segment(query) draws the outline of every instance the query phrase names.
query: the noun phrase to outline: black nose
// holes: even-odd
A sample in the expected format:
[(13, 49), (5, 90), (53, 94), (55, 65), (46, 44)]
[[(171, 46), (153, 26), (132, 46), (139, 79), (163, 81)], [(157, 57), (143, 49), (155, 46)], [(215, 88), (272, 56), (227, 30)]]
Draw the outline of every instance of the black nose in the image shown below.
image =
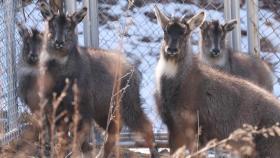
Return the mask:
[(177, 54), (175, 53), (179, 50), (176, 48), (169, 48), (171, 47), (167, 48), (168, 54)]
[(55, 43), (55, 47), (58, 49), (60, 49), (64, 47), (64, 42), (62, 41), (56, 40)]
[(34, 61), (36, 61), (38, 58), (37, 54), (32, 53), (32, 54), (29, 55), (29, 58)]
[(216, 48), (214, 48), (213, 50), (212, 48), (211, 54), (214, 56), (218, 56), (220, 54), (220, 50)]
[(30, 64), (36, 64), (38, 61), (38, 55), (36, 53), (32, 53), (28, 55), (27, 63), (28, 62)]

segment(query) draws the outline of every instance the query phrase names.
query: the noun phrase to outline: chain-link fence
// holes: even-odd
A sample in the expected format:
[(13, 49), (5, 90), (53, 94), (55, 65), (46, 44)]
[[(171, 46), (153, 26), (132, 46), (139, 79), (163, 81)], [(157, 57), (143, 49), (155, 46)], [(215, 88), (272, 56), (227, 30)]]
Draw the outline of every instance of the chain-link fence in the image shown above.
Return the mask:
[(258, 15), (259, 23), (258, 36), (260, 40), (260, 48), (261, 56), (272, 64), (275, 80), (274, 89), (274, 93), (279, 99), (280, 95), (280, 87), (279, 83), (280, 79), (279, 69), (280, 67), (279, 63), (280, 59), (279, 53), (280, 49), (280, 11), (279, 13), (280, 2), (275, 0), (265, 0), (259, 2)]
[(18, 105), (17, 99), (16, 86), (16, 65), (17, 55), (19, 52), (19, 46), (17, 42), (18, 36), (15, 31), (15, 19), (14, 19), (16, 11), (18, 5), (17, 2), (11, 1), (6, 1), (1, 3), (0, 9), (1, 25), (0, 30), (1, 28), (0, 37), (1, 35), (0, 48), (0, 69), (1, 73), (0, 80), (0, 87), (1, 91), (0, 102), (0, 106), (1, 112), (0, 110), (1, 123), (0, 121), (1, 129), (1, 134), (2, 138), (5, 134), (7, 139), (10, 139), (19, 134), (18, 133), (17, 128), (19, 125), (17, 121), (18, 119), (18, 113), (20, 109)]
[[(155, 133), (166, 133), (166, 128), (161, 122), (156, 110), (153, 95), (155, 88), (155, 81), (154, 76), (155, 66), (159, 55), (160, 43), (163, 33), (160, 27), (157, 23), (153, 10), (155, 3), (167, 14), (171, 16), (180, 16), (184, 14), (193, 15), (203, 8), (207, 13), (207, 20), (218, 19), (222, 21), (226, 18), (233, 17), (234, 11), (228, 11), (229, 8), (233, 9), (232, 6), (225, 3), (221, 0), (128, 0), (99, 0), (95, 11), (90, 9), (94, 8), (88, 0), (81, 1), (69, 0), (67, 6), (73, 9), (81, 8), (85, 3), (89, 3), (89, 9), (91, 13), (97, 13), (98, 17), (98, 27), (97, 32), (98, 37), (92, 37), (98, 40), (99, 48), (110, 49), (120, 49), (128, 56), (131, 61), (139, 65), (142, 75), (141, 93), (143, 100), (143, 106), (147, 114), (154, 123), (154, 129)], [(5, 138), (4, 142), (8, 142), (18, 134), (12, 134), (19, 130), (21, 117), (23, 113), (28, 112), (28, 108), (21, 104), (17, 98), (16, 87), (16, 66), (22, 41), (15, 26), (15, 21), (25, 22), (28, 27), (36, 27), (43, 32), (43, 21), (41, 15), (36, 6), (37, 0), (29, 1), (26, 0), (20, 1), (7, 0), (0, 3), (0, 70), (1, 74), (0, 79), (0, 138)], [(277, 9), (280, 5), (278, 1), (264, 0), (259, 2), (259, 7), (256, 12), (259, 28), (254, 25), (260, 38), (260, 44), (261, 56), (271, 62), (274, 67), (275, 75), (275, 95), (280, 96), (280, 88), (278, 82), (280, 75), (278, 70), (280, 58), (278, 53), (280, 41), (280, 13)], [(247, 4), (240, 0), (240, 7), (237, 8), (240, 16), (240, 26), (241, 30), (239, 43), (241, 51), (248, 52), (249, 46), (248, 42), (249, 36), (248, 23), (253, 22), (251, 18), (247, 19)], [(79, 44), (88, 46), (87, 42), (89, 29), (95, 30), (89, 25), (84, 23), (79, 25), (77, 30), (79, 34)], [(198, 43), (199, 37), (197, 29), (193, 35), (192, 42), (194, 51), (198, 52)], [(252, 4), (257, 5), (256, 1), (251, 0)]]
[[(155, 88), (155, 80), (154, 76), (155, 66), (159, 57), (160, 43), (163, 33), (156, 20), (153, 9), (156, 3), (167, 15), (174, 16), (181, 16), (187, 13), (190, 17), (196, 13), (201, 9), (205, 8), (209, 9), (210, 14), (209, 19), (223, 19), (223, 3), (215, 1), (210, 2), (194, 1), (189, 0), (187, 1), (156, 0), (144, 1), (139, 0), (134, 2), (118, 1), (111, 0), (109, 4), (108, 1), (100, 1), (98, 15), (99, 13), (99, 47), (107, 49), (119, 49), (120, 47), (124, 50), (125, 54), (139, 64), (139, 68), (143, 74), (141, 94), (144, 99), (143, 105), (146, 112), (153, 121), (156, 133), (166, 132), (166, 128), (162, 123), (156, 111), (153, 95)], [(199, 38), (197, 30), (193, 36), (194, 49), (197, 51)]]

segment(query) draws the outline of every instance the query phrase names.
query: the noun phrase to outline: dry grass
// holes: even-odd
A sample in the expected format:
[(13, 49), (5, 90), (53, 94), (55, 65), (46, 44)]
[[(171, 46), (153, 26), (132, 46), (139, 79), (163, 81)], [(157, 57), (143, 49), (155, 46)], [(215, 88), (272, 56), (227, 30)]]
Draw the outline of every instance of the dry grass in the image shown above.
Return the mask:
[[(78, 112), (72, 117), (76, 117), (75, 118), (72, 125), (71, 123), (73, 136), (66, 138), (61, 135), (66, 134), (58, 131), (53, 132), (53, 137), (51, 141), (53, 148), (49, 150), (47, 155), (44, 150), (45, 145), (39, 143), (47, 141), (39, 141), (39, 136), (41, 132), (41, 128), (37, 128), (41, 120), (38, 119), (38, 115), (29, 117), (30, 125), (23, 134), (20, 139), (14, 141), (8, 145), (1, 147), (1, 157), (9, 158), (20, 157), (47, 157), (48, 154), (52, 157), (62, 158), (71, 157), (81, 157), (80, 149), (77, 145), (79, 144), (78, 135), (81, 134), (74, 131), (77, 131), (77, 124), (80, 116)], [(180, 156), (185, 154), (184, 148), (176, 153), (173, 157), (184, 157), (188, 158), (199, 157), (206, 157), (207, 151), (214, 148), (223, 154), (230, 152), (232, 156), (240, 155), (245, 156), (251, 156), (255, 154), (253, 140), (254, 136), (258, 135), (262, 135), (265, 137), (271, 137), (280, 136), (280, 131), (279, 122), (273, 126), (268, 128), (263, 128), (259, 129), (256, 127), (249, 125), (245, 125), (241, 128), (233, 132), (229, 137), (219, 141), (215, 140), (208, 142), (206, 146), (188, 156)], [(120, 157), (135, 158), (140, 157), (144, 158), (149, 157), (149, 155), (132, 152), (127, 149), (119, 148), (118, 151), (113, 154), (112, 157)], [(79, 93), (77, 88), (74, 84), (73, 89), (75, 93)], [(77, 97), (73, 103), (74, 106), (77, 106)], [(169, 157), (166, 152), (160, 157)], [(96, 153), (92, 153), (92, 155), (99, 155)], [(58, 129), (58, 127), (54, 127), (54, 129)]]
[(258, 127), (245, 124), (242, 128), (236, 130), (232, 133), (226, 138), (222, 140), (213, 140), (208, 142), (205, 147), (202, 148), (196, 152), (195, 152), (185, 158), (202, 157), (206, 157), (206, 154), (209, 149), (217, 148), (220, 152), (221, 153), (230, 152), (233, 158), (234, 157), (242, 157), (255, 156), (255, 149), (254, 151), (255, 145), (253, 141), (255, 135), (261, 135), (267, 138), (268, 137), (273, 137), (280, 136), (280, 130), (279, 123), (277, 123), (271, 127), (258, 129)]

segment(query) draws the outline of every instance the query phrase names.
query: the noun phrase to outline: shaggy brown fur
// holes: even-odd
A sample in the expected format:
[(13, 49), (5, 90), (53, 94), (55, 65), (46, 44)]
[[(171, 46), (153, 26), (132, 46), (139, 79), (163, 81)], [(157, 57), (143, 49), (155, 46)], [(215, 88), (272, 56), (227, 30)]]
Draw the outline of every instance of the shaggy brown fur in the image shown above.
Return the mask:
[[(196, 130), (197, 130), (197, 112), (199, 112), (200, 124), (203, 130), (202, 134), (206, 141), (216, 138), (221, 139), (228, 137), (230, 133), (239, 128), (244, 124), (250, 124), (260, 128), (265, 127), (269, 127), (280, 121), (280, 102), (272, 94), (248, 81), (233, 77), (220, 72), (202, 63), (192, 56), (192, 52), (187, 48), (190, 48), (190, 37), (191, 31), (196, 27), (192, 27), (193, 20), (203, 22), (202, 13), (185, 22), (183, 19), (179, 23), (181, 27), (176, 27), (176, 30), (172, 29), (167, 29), (171, 26), (179, 26), (178, 22), (174, 22), (164, 15), (156, 7), (156, 13), (159, 23), (166, 28), (164, 36), (173, 36), (168, 39), (175, 39), (174, 32), (181, 30), (185, 30), (186, 34), (181, 34), (177, 35), (177, 39), (183, 40), (184, 45), (177, 45), (178, 52), (170, 58), (166, 58), (166, 53), (165, 49), (161, 49), (161, 54), (157, 70), (157, 83), (156, 100), (158, 109), (164, 123), (167, 125), (169, 133), (169, 144), (172, 155), (177, 150), (185, 145), (192, 151), (194, 150)], [(280, 137), (273, 137), (265, 138), (262, 136), (256, 136), (254, 141), (256, 145), (256, 150), (259, 158), (269, 157), (272, 158), (278, 158), (280, 154)], [(160, 68), (165, 62), (170, 64), (171, 60), (175, 70), (168, 70), (167, 67)], [(164, 40), (162, 48), (169, 47)]]
[(233, 20), (228, 22), (223, 25), (218, 22), (220, 21), (213, 21), (209, 22), (205, 21), (200, 28), (201, 28), (200, 52), (199, 57), (201, 61), (211, 66), (222, 70), (233, 75), (249, 80), (271, 92), (273, 91), (273, 82), (271, 69), (266, 62), (255, 57), (252, 57), (243, 53), (238, 52), (234, 52), (229, 48), (227, 47), (226, 42), (226, 37), (227, 33), (233, 30), (236, 24), (237, 20)]
[(40, 109), (38, 104), (39, 104), (38, 88), (36, 84), (39, 68), (38, 70), (39, 56), (42, 48), (43, 34), (38, 31), (39, 30), (33, 29), (30, 31), (24, 26), (22, 24), (18, 24), (19, 32), (22, 38), (23, 44), (21, 52), (21, 56), (18, 73), (19, 82), (18, 93), (19, 91), (19, 96), (24, 103), (28, 105), (32, 112), (34, 112)]
[[(109, 123), (108, 131), (108, 138), (105, 145), (103, 157), (108, 157), (116, 142), (117, 136), (122, 126), (122, 122), (129, 127), (132, 131), (141, 133), (149, 147), (153, 158), (157, 156), (157, 151), (155, 147), (152, 126), (142, 109), (139, 91), (140, 91), (140, 75), (138, 71), (134, 66), (129, 64), (125, 58), (120, 53), (97, 49), (92, 49), (82, 48), (77, 46), (77, 36), (75, 32), (75, 27), (83, 19), (86, 14), (86, 7), (80, 11), (75, 13), (71, 16), (66, 16), (62, 14), (58, 15), (54, 15), (47, 7), (43, 2), (41, 9), (42, 14), (48, 22), (45, 35), (43, 51), (40, 57), (41, 88), (42, 96), (50, 100), (53, 92), (60, 93), (65, 85), (65, 79), (68, 78), (71, 84), (76, 80), (80, 93), (79, 111), (81, 116), (80, 127), (89, 126), (94, 119), (104, 130), (108, 124)], [(73, 92), (69, 90), (66, 97), (60, 106), (59, 112), (66, 109), (70, 114), (74, 111), (71, 102), (73, 99)], [(108, 123), (108, 118), (109, 111), (111, 104), (116, 112)]]

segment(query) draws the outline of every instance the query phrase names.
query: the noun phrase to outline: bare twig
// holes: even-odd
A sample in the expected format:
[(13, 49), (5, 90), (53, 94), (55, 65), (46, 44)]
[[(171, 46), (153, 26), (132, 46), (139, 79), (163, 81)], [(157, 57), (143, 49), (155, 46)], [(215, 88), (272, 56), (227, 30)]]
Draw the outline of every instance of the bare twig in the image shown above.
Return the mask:
[[(190, 158), (198, 156), (204, 153), (210, 149), (224, 145), (225, 145), (231, 141), (248, 141), (250, 144), (252, 140), (254, 135), (262, 135), (266, 137), (278, 135), (276, 136), (280, 136), (280, 132), (279, 123), (276, 123), (276, 124), (269, 128), (265, 128), (257, 129), (257, 127), (254, 127), (250, 125), (246, 125), (246, 124), (241, 128), (236, 130), (228, 137), (220, 141), (214, 140), (209, 141), (205, 147), (194, 153), (193, 153), (185, 158)], [(250, 139), (244, 139), (244, 137), (248, 138)]]
[[(67, 90), (69, 89), (69, 85), (70, 85), (69, 79), (66, 79), (64, 88), (58, 98), (56, 93), (53, 94), (53, 98), (52, 105), (53, 109), (52, 111), (51, 118), (50, 122), (51, 122), (50, 126), (51, 130), (50, 136), (51, 140), (51, 154), (53, 158), (56, 155), (60, 155), (62, 151), (57, 152), (56, 153), (54, 149), (55, 145), (55, 133), (56, 129), (55, 129), (57, 118), (56, 114), (59, 106), (63, 100), (67, 95)], [(62, 112), (59, 116), (58, 118), (60, 118), (66, 114)], [(61, 143), (64, 143), (62, 142), (64, 141), (60, 140)], [(67, 115), (67, 112), (66, 113)]]
[(79, 144), (78, 139), (78, 135), (77, 130), (78, 132), (78, 126), (80, 119), (79, 108), (78, 110), (79, 104), (79, 98), (80, 94), (79, 89), (77, 83), (77, 81), (76, 80), (72, 88), (73, 90), (74, 95), (74, 99), (73, 103), (72, 103), (74, 107), (73, 124), (73, 134), (72, 149), (72, 153), (73, 157), (78, 157), (79, 155), (79, 149), (77, 145)]
[(40, 148), (41, 146), (40, 151), (40, 155), (44, 158), (45, 156), (45, 152), (46, 138), (47, 140), (46, 135), (47, 137), (46, 130), (44, 128), (46, 125), (47, 117), (45, 113), (45, 108), (47, 104), (47, 100), (44, 98), (40, 98), (40, 105), (39, 116), (42, 116), (37, 118), (40, 120), (38, 120), (38, 124), (40, 129), (39, 136)]
[[(99, 152), (96, 157), (98, 157), (98, 158), (102, 156), (105, 144), (108, 138), (108, 131), (110, 123), (114, 118), (120, 116), (116, 116), (116, 112), (119, 112), (119, 108), (121, 100), (125, 91), (129, 86), (130, 81), (134, 72), (134, 69), (133, 69), (128, 73), (127, 73), (120, 77), (120, 65), (118, 65), (118, 70), (115, 74), (114, 84), (112, 92), (112, 95), (110, 103), (110, 107), (108, 115), (107, 123), (105, 131), (106, 131), (104, 138), (104, 141)], [(122, 79), (129, 75), (130, 75), (125, 86), (121, 89), (120, 88), (121, 85), (120, 84)], [(120, 64), (119, 62), (118, 64)], [(118, 119), (120, 118), (116, 118)]]

